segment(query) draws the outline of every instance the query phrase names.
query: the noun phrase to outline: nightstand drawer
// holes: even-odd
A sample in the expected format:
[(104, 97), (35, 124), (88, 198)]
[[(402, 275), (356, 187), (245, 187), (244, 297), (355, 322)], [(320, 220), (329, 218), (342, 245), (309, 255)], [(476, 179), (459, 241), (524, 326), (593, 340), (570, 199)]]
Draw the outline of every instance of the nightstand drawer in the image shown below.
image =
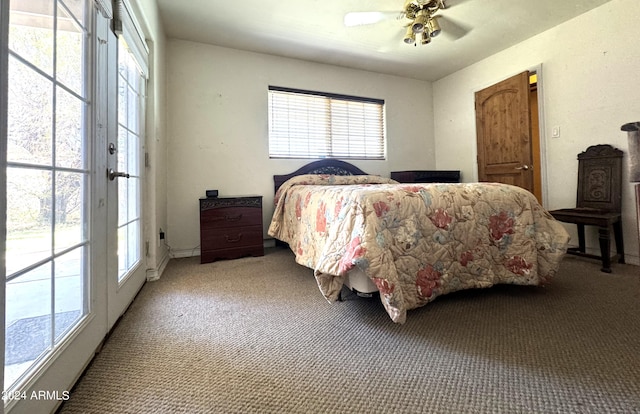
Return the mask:
[(207, 263), (222, 259), (235, 259), (246, 256), (251, 256), (258, 257), (264, 255), (264, 249), (262, 244), (258, 245), (237, 248), (221, 249), (215, 250), (201, 251), (201, 263)]
[(262, 212), (260, 208), (252, 207), (223, 207), (221, 208), (213, 208), (201, 211), (201, 225), (203, 229), (216, 229), (257, 225), (262, 225)]
[(249, 226), (247, 227), (233, 227), (220, 229), (216, 231), (206, 232), (201, 239), (202, 250), (235, 248), (256, 245), (263, 246), (263, 230), (262, 226)]

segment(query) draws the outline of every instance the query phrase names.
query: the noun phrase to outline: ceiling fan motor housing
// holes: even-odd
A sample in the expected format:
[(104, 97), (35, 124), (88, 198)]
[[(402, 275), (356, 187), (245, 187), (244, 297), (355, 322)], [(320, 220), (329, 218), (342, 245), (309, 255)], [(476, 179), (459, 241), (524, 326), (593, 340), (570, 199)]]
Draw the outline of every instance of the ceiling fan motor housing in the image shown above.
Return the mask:
[(419, 16), (420, 12), (425, 13), (430, 16), (432, 14), (436, 12), (440, 9), (445, 9), (444, 0), (430, 0), (426, 1), (416, 0), (406, 0), (404, 8), (404, 13), (408, 19), (415, 19)]

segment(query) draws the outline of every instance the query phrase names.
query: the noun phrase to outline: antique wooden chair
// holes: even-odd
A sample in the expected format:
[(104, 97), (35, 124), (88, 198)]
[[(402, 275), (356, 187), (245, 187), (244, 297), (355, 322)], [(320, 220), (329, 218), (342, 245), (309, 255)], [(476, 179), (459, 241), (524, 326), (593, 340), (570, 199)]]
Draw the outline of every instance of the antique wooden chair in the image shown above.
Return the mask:
[[(577, 225), (578, 235), (578, 247), (568, 249), (567, 253), (586, 257), (602, 259), (602, 272), (611, 273), (610, 228), (613, 227), (617, 254), (619, 263), (625, 263), (621, 211), (622, 160), (623, 152), (609, 145), (595, 145), (589, 147), (577, 156), (579, 164), (577, 198), (576, 207), (550, 211), (553, 217), (562, 222), (573, 223)], [(585, 240), (585, 225), (598, 226), (600, 256), (586, 253)]]

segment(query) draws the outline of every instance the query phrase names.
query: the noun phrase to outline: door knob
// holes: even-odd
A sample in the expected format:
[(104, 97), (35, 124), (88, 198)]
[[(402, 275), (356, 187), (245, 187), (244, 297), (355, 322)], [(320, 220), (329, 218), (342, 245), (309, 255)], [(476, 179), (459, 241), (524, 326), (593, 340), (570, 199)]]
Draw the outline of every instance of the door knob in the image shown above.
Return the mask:
[(526, 165), (524, 165), (520, 167), (515, 167), (516, 170), (522, 170), (526, 171), (529, 170), (530, 167), (529, 166), (525, 164)]
[(109, 180), (113, 181), (116, 178), (121, 177), (126, 178), (130, 178), (130, 174), (123, 172), (119, 172), (112, 170), (114, 169), (109, 169), (108, 172), (108, 176)]

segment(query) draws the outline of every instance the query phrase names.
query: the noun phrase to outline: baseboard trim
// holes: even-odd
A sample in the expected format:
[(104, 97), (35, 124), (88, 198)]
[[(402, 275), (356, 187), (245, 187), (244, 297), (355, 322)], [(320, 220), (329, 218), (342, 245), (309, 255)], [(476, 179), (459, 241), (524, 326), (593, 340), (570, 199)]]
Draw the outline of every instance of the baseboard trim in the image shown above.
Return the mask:
[(172, 249), (170, 255), (171, 258), (186, 258), (191, 257), (200, 256), (200, 249), (198, 246), (197, 248), (187, 249)]
[[(170, 249), (170, 258), (185, 258), (199, 256), (201, 255), (200, 247), (189, 249)], [(265, 239), (263, 242), (264, 248), (268, 248), (276, 246), (275, 239), (271, 238), (269, 239)]]
[(157, 269), (146, 269), (146, 281), (155, 281), (159, 279), (164, 271), (170, 259), (169, 253), (165, 253), (163, 256)]
[[(640, 266), (640, 257), (634, 255), (630, 255), (627, 253), (625, 253), (625, 260), (626, 264)], [(617, 259), (613, 259), (612, 264), (613, 266), (616, 262), (617, 264)]]

